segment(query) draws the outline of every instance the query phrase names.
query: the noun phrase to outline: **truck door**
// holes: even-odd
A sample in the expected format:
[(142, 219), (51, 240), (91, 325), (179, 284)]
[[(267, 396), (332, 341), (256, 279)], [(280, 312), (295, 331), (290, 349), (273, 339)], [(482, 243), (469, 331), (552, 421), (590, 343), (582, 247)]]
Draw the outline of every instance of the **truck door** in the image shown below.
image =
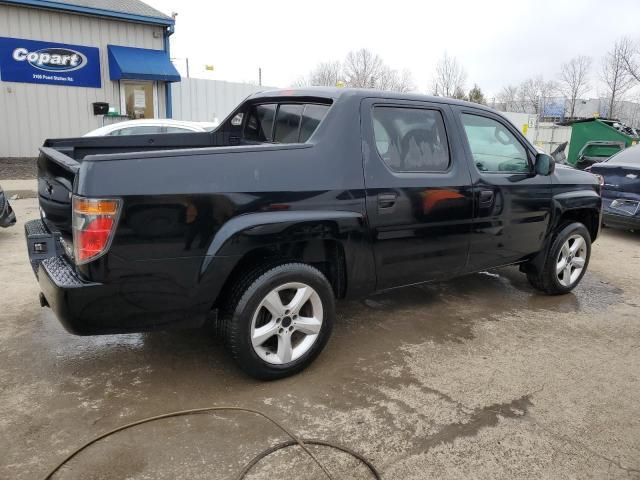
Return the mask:
[(466, 267), (472, 218), (472, 192), (470, 174), (461, 143), (452, 132), (452, 111), (448, 105), (435, 103), (378, 99), (365, 99), (362, 103), (363, 148), (367, 214), (371, 231), (376, 264), (377, 288), (382, 289), (453, 276)]
[(466, 153), (471, 169), (474, 187), (474, 220), (469, 259), (469, 269), (478, 270), (513, 263), (523, 259), (542, 248), (550, 220), (552, 192), (551, 176), (535, 175), (533, 167), (536, 152), (510, 123), (498, 115), (488, 111), (464, 107), (453, 107), (462, 128)]

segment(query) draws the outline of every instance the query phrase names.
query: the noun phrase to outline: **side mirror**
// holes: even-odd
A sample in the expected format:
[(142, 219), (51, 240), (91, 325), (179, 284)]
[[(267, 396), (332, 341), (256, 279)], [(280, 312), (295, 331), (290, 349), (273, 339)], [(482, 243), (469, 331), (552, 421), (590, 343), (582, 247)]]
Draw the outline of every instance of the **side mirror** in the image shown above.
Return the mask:
[(552, 174), (555, 169), (555, 160), (549, 155), (542, 153), (537, 153), (535, 160), (534, 168), (537, 175), (547, 176)]

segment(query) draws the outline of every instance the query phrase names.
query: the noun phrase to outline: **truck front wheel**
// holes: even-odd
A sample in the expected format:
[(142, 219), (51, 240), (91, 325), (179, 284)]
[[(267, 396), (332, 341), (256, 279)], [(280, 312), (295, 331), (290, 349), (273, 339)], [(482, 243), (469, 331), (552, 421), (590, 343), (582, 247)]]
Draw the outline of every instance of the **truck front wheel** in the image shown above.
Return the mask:
[(583, 224), (577, 222), (568, 224), (560, 228), (550, 247), (541, 271), (529, 272), (526, 276), (533, 287), (551, 295), (566, 294), (579, 284), (587, 269), (591, 251), (591, 238), (589, 232)]
[(318, 270), (310, 265), (298, 263), (288, 263), (267, 270), (250, 273), (238, 282), (224, 311), (222, 321), (222, 330), (225, 342), (233, 358), (245, 372), (254, 377), (267, 380), (285, 377), (301, 371), (313, 361), (326, 345), (332, 330), (335, 306), (333, 291), (325, 276)]

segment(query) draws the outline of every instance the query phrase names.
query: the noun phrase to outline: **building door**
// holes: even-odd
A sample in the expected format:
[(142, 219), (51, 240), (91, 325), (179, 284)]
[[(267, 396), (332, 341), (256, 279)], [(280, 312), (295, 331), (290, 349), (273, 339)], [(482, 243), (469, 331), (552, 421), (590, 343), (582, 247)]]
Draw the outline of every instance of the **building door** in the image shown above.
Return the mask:
[(407, 284), (454, 276), (466, 267), (472, 221), (472, 191), (469, 168), (459, 143), (451, 134), (451, 110), (445, 105), (432, 103), (404, 102), (399, 100), (367, 99), (362, 104), (362, 122), (365, 141), (364, 156), (367, 213), (373, 237), (378, 289), (385, 289)]
[(120, 81), (121, 113), (126, 115), (133, 119), (149, 119), (158, 117), (157, 86), (156, 82), (146, 81)]

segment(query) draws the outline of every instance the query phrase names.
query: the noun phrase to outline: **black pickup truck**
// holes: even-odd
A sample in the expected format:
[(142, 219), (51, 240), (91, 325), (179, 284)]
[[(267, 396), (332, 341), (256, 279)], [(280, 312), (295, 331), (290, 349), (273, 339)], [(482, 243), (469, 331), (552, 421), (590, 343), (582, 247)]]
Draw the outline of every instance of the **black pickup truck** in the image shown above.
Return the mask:
[(41, 304), (50, 306), (69, 331), (81, 335), (128, 332), (202, 325), (209, 320), (218, 327), (233, 357), (247, 373), (263, 379), (279, 378), (301, 370), (321, 352), (331, 334), (336, 299), (360, 297), (391, 288), (448, 278), (505, 265), (519, 264), (535, 288), (553, 295), (572, 291), (585, 273), (601, 221), (600, 185), (595, 175), (555, 165), (552, 157), (537, 153), (517, 129), (495, 111), (479, 105), (437, 97), (351, 89), (304, 89), (261, 92), (248, 98), (213, 132), (46, 140), (38, 160), (40, 218), (25, 225), (29, 254), (42, 290)]

